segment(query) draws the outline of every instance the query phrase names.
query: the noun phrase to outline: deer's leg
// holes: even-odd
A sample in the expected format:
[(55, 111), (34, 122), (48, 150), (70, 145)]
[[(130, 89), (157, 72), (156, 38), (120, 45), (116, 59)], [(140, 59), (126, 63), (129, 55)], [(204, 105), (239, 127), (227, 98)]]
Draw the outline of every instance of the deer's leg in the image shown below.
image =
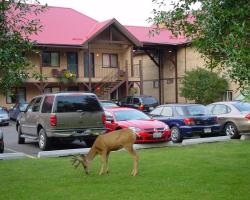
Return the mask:
[(102, 153), (101, 156), (101, 161), (102, 165), (101, 163), (101, 168), (99, 174), (100, 175), (101, 175), (105, 172), (106, 174), (107, 168), (107, 152), (106, 151)]
[(133, 147), (133, 143), (132, 145), (124, 146), (124, 147), (133, 157), (133, 169), (131, 175), (136, 176), (138, 173), (138, 160), (139, 158), (136, 152)]

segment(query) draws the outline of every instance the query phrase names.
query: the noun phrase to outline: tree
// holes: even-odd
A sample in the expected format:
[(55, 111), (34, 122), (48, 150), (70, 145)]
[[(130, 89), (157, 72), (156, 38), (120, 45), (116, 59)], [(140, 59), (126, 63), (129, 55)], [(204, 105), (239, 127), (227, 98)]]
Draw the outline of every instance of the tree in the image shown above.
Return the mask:
[(223, 78), (219, 77), (216, 73), (201, 68), (197, 68), (186, 73), (183, 80), (183, 86), (181, 89), (181, 95), (189, 100), (194, 100), (196, 103), (207, 104), (211, 103), (217, 100), (222, 96), (226, 89), (227, 89), (228, 85), (227, 81)]
[(19, 85), (30, 76), (28, 70), (32, 65), (25, 55), (30, 52), (34, 51), (32, 43), (29, 38), (30, 35), (38, 33), (42, 26), (39, 24), (39, 20), (34, 18), (32, 20), (29, 16), (36, 16), (44, 10), (44, 6), (40, 6), (38, 1), (35, 0), (36, 5), (34, 4), (28, 4), (26, 0), (1, 0), (0, 3), (0, 92), (4, 93), (10, 90), (11, 87), (15, 87)]
[[(188, 39), (192, 40), (192, 45), (207, 59), (206, 68), (220, 70), (224, 72), (234, 81), (238, 84), (242, 90), (250, 87), (250, 48), (249, 44), (250, 38), (250, 0), (184, 0), (174, 1), (171, 10), (166, 11), (165, 7), (167, 0), (152, 0), (160, 9), (153, 9), (153, 17), (149, 18), (150, 21), (157, 25), (155, 31), (158, 32), (163, 25), (172, 31), (176, 35), (185, 35)], [(199, 4), (199, 8), (195, 10), (193, 6), (198, 3)]]

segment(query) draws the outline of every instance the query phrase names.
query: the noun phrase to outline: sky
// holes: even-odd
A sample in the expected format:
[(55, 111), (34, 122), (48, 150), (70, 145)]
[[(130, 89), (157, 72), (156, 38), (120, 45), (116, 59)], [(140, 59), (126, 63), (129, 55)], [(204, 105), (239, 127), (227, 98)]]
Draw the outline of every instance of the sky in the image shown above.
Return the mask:
[[(152, 4), (152, 0), (38, 0), (42, 4), (48, 3), (48, 6), (52, 6), (65, 7), (72, 8), (98, 21), (104, 21), (108, 19), (115, 18), (122, 24), (124, 25), (147, 26), (151, 25), (146, 21), (151, 15), (152, 17), (152, 12), (153, 8), (157, 8), (156, 4)], [(166, 0), (170, 3), (172, 0)]]

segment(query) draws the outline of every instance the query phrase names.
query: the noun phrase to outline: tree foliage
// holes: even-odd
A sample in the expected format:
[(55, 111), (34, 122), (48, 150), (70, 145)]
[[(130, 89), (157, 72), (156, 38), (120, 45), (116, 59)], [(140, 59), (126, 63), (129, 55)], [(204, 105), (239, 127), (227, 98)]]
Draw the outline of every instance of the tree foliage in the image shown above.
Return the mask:
[(220, 77), (215, 73), (202, 68), (198, 68), (187, 72), (186, 73), (183, 80), (183, 85), (181, 89), (181, 95), (189, 100), (194, 100), (196, 103), (207, 104), (211, 103), (217, 100), (222, 96), (226, 89), (227, 89), (228, 85), (227, 81), (223, 78)]
[[(204, 57), (207, 61), (206, 65), (210, 70), (215, 68), (222, 71), (240, 86), (242, 90), (249, 87), (250, 83), (250, 48), (249, 44), (250, 36), (250, 0), (184, 0), (174, 1), (171, 9), (167, 11), (165, 6), (168, 0), (151, 0), (160, 7), (153, 10), (153, 17), (148, 19), (156, 25), (156, 31), (159, 31), (161, 26), (163, 25), (172, 31), (176, 35), (185, 35), (188, 39), (192, 40), (192, 43)], [(199, 3), (199, 9), (193, 9), (195, 4)]]
[(27, 0), (1, 0), (0, 3), (0, 92), (4, 93), (12, 87), (18, 86), (20, 84), (29, 77), (28, 70), (31, 66), (30, 62), (25, 55), (33, 50), (33, 46), (31, 41), (29, 39), (30, 34), (36, 34), (41, 29), (41, 25), (39, 24), (39, 20), (34, 17), (30, 18), (29, 16), (36, 16), (44, 10), (44, 6), (38, 6), (39, 2), (35, 1), (36, 5), (34, 4), (28, 4)]

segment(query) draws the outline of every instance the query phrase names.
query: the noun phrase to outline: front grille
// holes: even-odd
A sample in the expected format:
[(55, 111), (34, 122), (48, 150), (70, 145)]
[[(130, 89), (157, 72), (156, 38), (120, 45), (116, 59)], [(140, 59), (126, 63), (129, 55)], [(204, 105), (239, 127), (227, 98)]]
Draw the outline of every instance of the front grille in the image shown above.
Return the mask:
[(164, 132), (164, 128), (152, 128), (148, 129), (144, 129), (144, 131), (150, 134), (152, 134), (156, 132)]

